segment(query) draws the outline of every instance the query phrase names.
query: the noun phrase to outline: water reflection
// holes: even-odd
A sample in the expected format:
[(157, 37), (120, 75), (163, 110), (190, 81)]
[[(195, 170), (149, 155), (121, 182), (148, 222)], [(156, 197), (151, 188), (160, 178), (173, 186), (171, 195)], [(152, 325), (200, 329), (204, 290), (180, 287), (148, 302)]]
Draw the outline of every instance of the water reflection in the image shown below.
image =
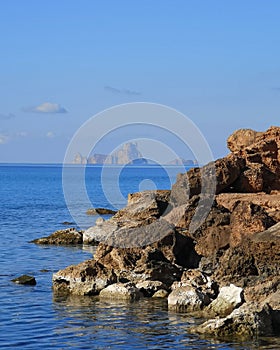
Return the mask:
[(239, 342), (235, 340), (227, 342), (210, 339), (203, 339), (188, 333), (189, 326), (201, 321), (185, 314), (177, 314), (173, 312), (169, 312), (167, 308), (167, 301), (159, 299), (143, 299), (137, 302), (132, 303), (123, 301), (109, 301), (101, 300), (97, 297), (85, 297), (69, 296), (64, 298), (60, 297), (54, 297), (53, 308), (57, 319), (55, 332), (59, 335), (65, 337), (72, 335), (71, 346), (78, 346), (78, 344), (94, 344), (93, 348), (102, 349), (110, 347), (118, 349), (127, 349), (131, 348), (140, 349), (222, 349), (275, 349), (280, 348), (280, 344), (279, 339), (263, 339), (253, 342)]

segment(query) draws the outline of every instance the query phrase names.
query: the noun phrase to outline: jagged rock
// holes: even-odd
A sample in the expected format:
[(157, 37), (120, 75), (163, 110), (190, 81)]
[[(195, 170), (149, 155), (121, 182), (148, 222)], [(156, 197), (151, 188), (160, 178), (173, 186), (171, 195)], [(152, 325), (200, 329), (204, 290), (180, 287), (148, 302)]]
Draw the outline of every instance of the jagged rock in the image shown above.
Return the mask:
[(251, 129), (239, 129), (229, 136), (227, 140), (227, 145), (230, 151), (233, 152), (238, 152), (251, 145), (259, 140), (261, 135), (263, 135), (263, 132), (258, 132)]
[(123, 209), (117, 212), (113, 217), (106, 221), (88, 229), (84, 232), (83, 239), (84, 243), (91, 244), (91, 240), (104, 242), (108, 245), (122, 247), (144, 246), (160, 239), (172, 228), (172, 225), (167, 225), (163, 220), (158, 221), (158, 225), (163, 225), (167, 226), (155, 230), (155, 225), (153, 225), (164, 212), (168, 206), (170, 191), (156, 190), (158, 191), (146, 191), (139, 193), (132, 194), (128, 196), (128, 205)]
[(136, 287), (144, 296), (149, 297), (154, 296), (155, 293), (160, 290), (165, 290), (166, 292), (168, 288), (163, 282), (159, 281), (151, 281), (147, 280), (145, 281), (137, 282)]
[(79, 231), (74, 228), (70, 228), (68, 229), (60, 230), (56, 231), (49, 236), (48, 237), (44, 237), (31, 241), (31, 243), (40, 244), (64, 245), (71, 245), (82, 244), (83, 242), (83, 231)]
[[(227, 142), (235, 155), (245, 160), (246, 164), (245, 172), (242, 175), (233, 186), (236, 192), (258, 192), (262, 191), (269, 193), (273, 190), (280, 190), (280, 180), (279, 176), (280, 170), (280, 127), (271, 127), (266, 132), (258, 133), (251, 137), (250, 143), (247, 138), (242, 136), (242, 131), (238, 131), (229, 137), (230, 142)], [(238, 139), (234, 147), (230, 139)]]
[(112, 215), (116, 214), (117, 211), (105, 208), (91, 208), (86, 211), (87, 216), (88, 215)]
[(36, 285), (36, 281), (35, 277), (27, 275), (23, 275), (21, 276), (16, 278), (11, 281), (18, 284), (29, 285)]
[(231, 212), (233, 212), (233, 210), (236, 206), (237, 203), (244, 202), (249, 205), (253, 204), (259, 206), (276, 222), (280, 221), (280, 191), (274, 191), (268, 195), (264, 192), (254, 193), (222, 193), (216, 196), (216, 200), (217, 204), (226, 208)]
[(207, 295), (195, 288), (191, 286), (187, 286), (183, 287), (179, 287), (175, 289), (169, 294), (168, 299), (168, 308), (180, 312), (192, 312), (201, 310), (210, 303), (210, 299)]
[(101, 291), (99, 295), (100, 298), (110, 299), (117, 300), (126, 300), (131, 301), (138, 300), (141, 296), (139, 289), (137, 289), (133, 283), (124, 283), (126, 284), (120, 283), (116, 283), (110, 285), (102, 290)]
[(81, 263), (76, 266), (72, 265), (63, 270), (58, 271), (57, 273), (53, 274), (53, 289), (56, 294), (68, 294), (70, 293), (78, 295), (94, 295), (98, 294), (101, 290), (105, 288), (109, 285), (117, 282), (117, 277), (112, 268), (107, 268), (93, 259)]
[(231, 314), (224, 318), (219, 318), (211, 319), (200, 325), (190, 328), (190, 332), (221, 338), (228, 337), (248, 338), (252, 338), (260, 336), (269, 336), (273, 334), (273, 329), (271, 308), (267, 305), (261, 306), (254, 304), (249, 304), (245, 303), (239, 308), (234, 310)]
[(214, 313), (216, 315), (222, 316), (226, 316), (230, 314), (234, 309), (238, 307), (242, 304), (244, 300), (243, 295), (243, 289), (232, 284), (229, 285), (231, 286), (226, 286), (221, 288), (217, 298), (210, 303), (207, 309), (210, 313)]
[(201, 271), (197, 269), (190, 269), (188, 270), (183, 272), (182, 277), (181, 275), (181, 279), (178, 283), (177, 281), (172, 284), (171, 289), (174, 290), (181, 287), (192, 287), (199, 291), (208, 296), (210, 301), (211, 300), (213, 299), (217, 296), (218, 288), (217, 284), (211, 278)]
[(215, 270), (214, 277), (216, 280), (225, 282), (230, 281), (237, 284), (246, 286), (248, 283), (248, 277), (261, 276), (264, 278), (271, 276), (280, 274), (280, 222), (267, 230), (249, 236), (245, 236), (237, 246), (231, 247), (223, 253), (219, 259), (219, 267)]

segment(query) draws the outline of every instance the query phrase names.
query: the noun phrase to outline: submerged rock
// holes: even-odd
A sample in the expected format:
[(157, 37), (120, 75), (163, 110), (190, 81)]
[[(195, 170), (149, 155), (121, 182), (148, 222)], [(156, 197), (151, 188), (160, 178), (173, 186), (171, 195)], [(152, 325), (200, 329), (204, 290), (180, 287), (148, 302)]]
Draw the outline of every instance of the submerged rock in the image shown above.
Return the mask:
[(36, 281), (35, 277), (27, 275), (23, 275), (21, 276), (16, 278), (11, 281), (18, 284), (27, 285), (36, 285)]

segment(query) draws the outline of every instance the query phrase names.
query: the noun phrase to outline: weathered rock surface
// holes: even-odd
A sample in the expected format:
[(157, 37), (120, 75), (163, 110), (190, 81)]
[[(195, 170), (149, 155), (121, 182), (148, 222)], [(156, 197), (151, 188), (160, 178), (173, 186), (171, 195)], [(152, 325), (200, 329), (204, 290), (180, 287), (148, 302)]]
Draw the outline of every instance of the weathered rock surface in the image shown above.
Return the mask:
[[(149, 297), (154, 296), (156, 292), (158, 292), (160, 289), (161, 291), (163, 290), (167, 292), (168, 288), (163, 282), (159, 281), (153, 281), (147, 280), (145, 281), (137, 282), (136, 287), (144, 296)], [(158, 294), (159, 296), (159, 293)]]
[(36, 281), (35, 277), (27, 275), (23, 275), (21, 276), (16, 278), (11, 281), (18, 284), (27, 285), (36, 285)]
[[(83, 243), (100, 242), (93, 259), (57, 272), (53, 277), (53, 291), (88, 295), (110, 292), (115, 299), (119, 297), (111, 291), (117, 286), (122, 290), (126, 290), (126, 285), (140, 290), (144, 296), (164, 296), (171, 291), (168, 297), (168, 307), (178, 311), (189, 312), (203, 310), (209, 314), (228, 316), (208, 321), (193, 330), (199, 333), (220, 337), (236, 335), (251, 337), (275, 333), (280, 326), (280, 225), (280, 127), (272, 127), (263, 133), (241, 129), (228, 138), (228, 145), (232, 153), (201, 168), (194, 168), (183, 174), (179, 174), (171, 191), (146, 191), (129, 195), (128, 205), (106, 221), (99, 218), (95, 225), (83, 234)], [(234, 282), (234, 286), (226, 287)]]
[(86, 212), (87, 215), (112, 215), (116, 214), (117, 211), (105, 208), (89, 208)]
[(59, 230), (51, 234), (50, 236), (37, 239), (34, 240), (30, 243), (41, 244), (62, 245), (71, 245), (82, 244), (83, 242), (83, 231), (79, 231), (74, 228), (68, 228), (70, 229)]
[(168, 296), (168, 308), (180, 312), (192, 312), (201, 310), (210, 303), (210, 299), (206, 294), (191, 286), (183, 286), (174, 289)]
[(59, 271), (53, 275), (53, 290), (58, 294), (68, 294), (70, 293), (78, 295), (94, 295), (98, 294), (101, 290), (105, 288), (109, 285), (117, 282), (117, 277), (112, 268), (110, 269), (103, 266), (103, 265), (92, 259), (81, 263), (76, 266), (72, 265), (63, 270)]
[(192, 332), (219, 338), (231, 337), (246, 338), (252, 338), (260, 336), (269, 336), (274, 333), (271, 308), (267, 305), (261, 306), (254, 304), (244, 304), (239, 308), (234, 310), (231, 314), (224, 318), (219, 318), (211, 319), (198, 326), (190, 328), (191, 333)]
[(126, 284), (120, 283), (116, 283), (110, 285), (102, 290), (101, 289), (100, 295), (99, 293), (100, 298), (110, 299), (117, 300), (123, 300), (132, 301), (139, 300), (141, 296), (140, 290), (136, 288), (134, 284), (130, 283), (124, 283)]
[(211, 302), (207, 309), (207, 311), (216, 315), (222, 316), (226, 316), (231, 313), (234, 309), (238, 307), (242, 304), (244, 300), (243, 295), (243, 289), (232, 284), (229, 285), (231, 286), (225, 286), (221, 288), (219, 293), (216, 299)]

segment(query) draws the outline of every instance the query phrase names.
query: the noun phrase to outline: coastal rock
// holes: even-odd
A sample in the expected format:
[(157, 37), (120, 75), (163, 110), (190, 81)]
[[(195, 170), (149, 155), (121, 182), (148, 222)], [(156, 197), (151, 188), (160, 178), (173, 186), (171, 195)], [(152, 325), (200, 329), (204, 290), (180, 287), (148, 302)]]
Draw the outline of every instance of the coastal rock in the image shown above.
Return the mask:
[(153, 225), (164, 212), (168, 206), (169, 202), (170, 191), (156, 190), (158, 191), (145, 191), (140, 193), (130, 194), (128, 197), (128, 205), (116, 213), (113, 217), (106, 221), (90, 228), (84, 232), (83, 239), (84, 243), (89, 244), (93, 241), (105, 242), (107, 245), (123, 247), (144, 246), (149, 242), (157, 241), (164, 236), (165, 232), (168, 233), (172, 225), (168, 225), (163, 221), (159, 221), (157, 225), (166, 225), (158, 229), (154, 229), (157, 224)]
[(219, 265), (215, 271), (214, 276), (215, 279), (221, 282), (230, 281), (240, 286), (248, 284), (248, 277), (260, 276), (258, 278), (266, 278), (270, 276), (278, 276), (280, 273), (280, 223), (277, 223), (266, 230), (261, 232), (252, 234), (249, 236), (245, 236), (237, 246), (231, 247), (222, 253), (219, 259)]
[(113, 270), (109, 268), (104, 267), (103, 265), (92, 259), (81, 263), (76, 266), (72, 265), (63, 270), (58, 271), (57, 273), (53, 274), (53, 289), (56, 294), (68, 294), (70, 293), (78, 295), (94, 295), (98, 294), (101, 290), (105, 288), (109, 285), (117, 282), (117, 277)]
[(149, 297), (154, 296), (156, 292), (158, 292), (160, 289), (161, 291), (163, 290), (167, 291), (168, 289), (168, 288), (163, 282), (159, 281), (152, 281), (148, 280), (146, 281), (138, 282), (136, 285), (136, 287), (144, 296)]
[(232, 284), (229, 285), (231, 286), (225, 286), (221, 288), (217, 298), (211, 302), (207, 309), (210, 313), (214, 313), (216, 315), (222, 316), (226, 316), (230, 314), (234, 309), (238, 307), (242, 304), (244, 299), (243, 296), (243, 289)]
[(209, 301), (217, 297), (218, 287), (215, 281), (214, 281), (207, 275), (201, 271), (197, 269), (189, 269), (185, 271), (184, 271), (179, 282), (174, 282), (171, 287), (172, 290), (174, 290), (181, 287), (192, 287), (201, 292), (209, 297)]
[(168, 308), (180, 312), (192, 312), (201, 310), (210, 303), (210, 299), (207, 295), (195, 288), (191, 286), (187, 286), (183, 287), (179, 287), (175, 289), (169, 294), (168, 299)]
[(163, 289), (159, 289), (159, 290), (155, 292), (152, 296), (154, 298), (166, 298), (168, 295), (169, 294), (168, 291), (167, 291)]
[(117, 211), (105, 208), (91, 208), (86, 211), (87, 216), (88, 215), (112, 215), (116, 214)]
[(236, 309), (229, 315), (227, 317), (211, 319), (200, 325), (190, 328), (190, 332), (197, 333), (213, 337), (221, 338), (230, 337), (236, 337), (244, 339), (249, 338), (254, 338), (260, 336), (271, 336), (273, 333), (273, 329), (271, 309), (268, 305), (260, 306), (252, 303), (250, 304), (243, 304), (240, 308)]
[(244, 202), (248, 205), (256, 205), (260, 207), (276, 222), (280, 221), (280, 191), (274, 191), (268, 195), (264, 192), (254, 193), (222, 193), (216, 196), (216, 200), (217, 204), (226, 208), (232, 213), (234, 209), (237, 205), (237, 203)]
[[(253, 135), (251, 130), (251, 136), (247, 138), (242, 136), (242, 131), (235, 132), (228, 140), (228, 145), (235, 155), (245, 160), (246, 166), (242, 175), (233, 186), (236, 192), (258, 192), (262, 191), (269, 193), (273, 190), (280, 190), (280, 180), (279, 176), (280, 170), (280, 127), (270, 127), (267, 131)], [(234, 142), (234, 139), (238, 139), (238, 142)]]
[(49, 236), (48, 237), (44, 237), (31, 241), (31, 243), (40, 244), (61, 245), (71, 245), (82, 244), (83, 242), (83, 231), (79, 231), (74, 228), (70, 228), (68, 229), (60, 230), (56, 231)]
[(36, 281), (35, 277), (27, 275), (23, 275), (21, 276), (16, 278), (11, 281), (18, 284), (27, 285), (36, 285)]
[(231, 152), (238, 152), (253, 144), (257, 142), (263, 134), (263, 132), (258, 132), (251, 129), (239, 129), (229, 136), (227, 140), (227, 146)]
[(136, 288), (134, 284), (130, 283), (124, 283), (126, 284), (120, 283), (116, 283), (110, 285), (102, 290), (101, 291), (99, 295), (100, 298), (110, 299), (117, 300), (122, 300), (133, 301), (138, 300), (141, 296), (140, 290)]

